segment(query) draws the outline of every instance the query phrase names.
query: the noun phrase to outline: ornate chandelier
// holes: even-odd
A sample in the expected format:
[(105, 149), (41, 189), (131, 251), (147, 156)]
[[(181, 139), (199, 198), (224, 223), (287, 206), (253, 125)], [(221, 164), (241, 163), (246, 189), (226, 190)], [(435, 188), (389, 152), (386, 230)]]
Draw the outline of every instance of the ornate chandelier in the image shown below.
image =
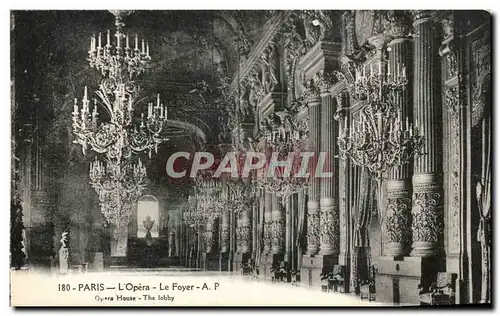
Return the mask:
[(349, 159), (356, 165), (365, 167), (380, 180), (385, 173), (395, 166), (408, 163), (416, 156), (420, 154), (423, 147), (423, 137), (419, 133), (419, 129), (412, 124), (406, 116), (405, 124), (401, 116), (401, 111), (398, 101), (398, 96), (405, 91), (408, 82), (405, 67), (397, 69), (397, 76), (392, 77), (389, 69), (386, 77), (382, 72), (382, 65), (380, 62), (378, 74), (374, 74), (371, 70), (367, 77), (365, 72), (357, 71), (356, 80), (351, 91), (359, 97), (367, 100), (368, 104), (362, 109), (358, 121), (347, 131), (347, 117), (344, 117), (344, 123), (341, 127), (338, 142), (341, 159)]
[(149, 68), (151, 58), (149, 54), (149, 44), (142, 39), (141, 44), (141, 49), (139, 49), (139, 40), (137, 35), (135, 35), (134, 42), (134, 48), (131, 48), (129, 34), (125, 34), (121, 31), (125, 25), (122, 20), (124, 16), (126, 16), (133, 12), (124, 10), (113, 10), (109, 11), (115, 16), (115, 21), (116, 31), (114, 35), (117, 44), (113, 46), (110, 30), (107, 31), (106, 44), (102, 44), (102, 33), (99, 33), (97, 38), (94, 34), (91, 39), (90, 48), (88, 52), (88, 59), (90, 66), (95, 68), (101, 72), (104, 76), (108, 76), (114, 78), (122, 78), (127, 77), (130, 79), (143, 73)]
[(187, 210), (183, 214), (183, 218), (186, 224), (191, 227), (195, 227), (200, 225), (204, 223), (204, 218), (202, 214), (198, 209), (197, 205), (197, 201), (196, 197), (192, 196), (188, 196), (188, 206)]
[[(133, 152), (139, 153), (147, 150), (150, 158), (153, 150), (157, 153), (158, 145), (168, 139), (160, 135), (166, 127), (168, 118), (167, 109), (160, 101), (160, 95), (157, 95), (156, 104), (149, 103), (147, 118), (142, 113), (140, 124), (133, 126), (134, 109), (140, 92), (140, 87), (132, 80), (147, 70), (151, 59), (149, 55), (149, 45), (145, 46), (144, 40), (142, 40), (142, 51), (138, 49), (138, 37), (135, 37), (136, 48), (132, 50), (129, 46), (128, 36), (122, 33), (123, 22), (122, 17), (131, 11), (112, 11), (116, 18), (116, 47), (112, 43), (109, 29), (107, 33), (107, 44), (103, 47), (100, 33), (97, 41), (94, 35), (91, 39), (91, 47), (89, 51), (89, 62), (91, 67), (95, 67), (105, 76), (100, 83), (99, 88), (95, 93), (98, 98), (93, 99), (93, 111), (90, 110), (90, 100), (85, 86), (81, 110), (78, 105), (78, 99), (75, 98), (73, 117), (73, 131), (77, 138), (75, 142), (81, 144), (84, 155), (88, 146), (97, 153), (105, 153), (111, 158), (129, 158)], [(109, 117), (109, 121), (99, 124), (98, 119), (99, 115), (98, 106), (102, 107)], [(126, 43), (124, 49), (121, 45), (124, 38)]]
[[(126, 226), (130, 219), (131, 209), (146, 186), (146, 170), (141, 161), (136, 164), (131, 164), (132, 154), (148, 151), (150, 159), (153, 150), (157, 152), (159, 144), (168, 139), (161, 135), (167, 124), (167, 107), (162, 104), (157, 94), (156, 104), (149, 103), (147, 117), (141, 114), (139, 123), (133, 124), (140, 88), (133, 80), (148, 69), (151, 59), (149, 55), (149, 45), (142, 40), (142, 50), (139, 49), (137, 36), (135, 36), (135, 49), (130, 48), (129, 37), (122, 32), (123, 25), (122, 18), (132, 11), (111, 11), (115, 16), (116, 31), (114, 36), (116, 43), (112, 42), (110, 31), (108, 29), (106, 45), (102, 44), (102, 35), (92, 36), (88, 59), (90, 66), (100, 71), (104, 76), (95, 94), (97, 98), (93, 98), (93, 107), (86, 86), (80, 108), (76, 97), (72, 114), (73, 122), (73, 132), (76, 137), (74, 142), (80, 144), (84, 155), (89, 148), (96, 153), (105, 157), (105, 162), (99, 161), (98, 156), (90, 168), (90, 183), (98, 194), (102, 212), (108, 222), (120, 227)], [(99, 115), (103, 115), (103, 121), (99, 120)]]
[(90, 182), (98, 195), (101, 207), (101, 211), (108, 222), (114, 224), (118, 227), (127, 226), (130, 220), (131, 209), (146, 187), (147, 178), (146, 169), (139, 158), (138, 164), (120, 164), (109, 162), (103, 163), (96, 158), (90, 167)]
[(194, 189), (195, 191), (196, 211), (200, 214), (196, 216), (203, 218), (206, 221), (212, 222), (221, 215), (223, 210), (223, 206), (221, 203), (220, 195), (222, 191), (222, 183), (213, 179), (207, 179), (203, 176), (199, 176), (199, 177), (195, 179), (195, 185)]
[(410, 163), (414, 157), (422, 155), (424, 137), (420, 133), (418, 127), (414, 127), (407, 117), (403, 120), (398, 100), (399, 96), (404, 94), (408, 81), (405, 67), (397, 66), (396, 75), (392, 76), (388, 65), (387, 73), (385, 77), (382, 70), (382, 61), (376, 75), (371, 67), (368, 76), (364, 71), (356, 70), (356, 81), (350, 88), (352, 94), (367, 101), (367, 105), (361, 110), (359, 118), (348, 130), (347, 116), (344, 117), (344, 121), (341, 125), (338, 139), (339, 155), (341, 159), (350, 159), (354, 164), (367, 169), (377, 180), (379, 212), (383, 195), (382, 184), (385, 174), (396, 166)]
[(308, 128), (306, 122), (298, 120), (296, 116), (296, 111), (289, 109), (284, 111), (273, 114), (264, 122), (261, 132), (266, 140), (266, 151), (273, 153), (277, 153), (278, 160), (287, 160), (290, 153), (293, 153), (293, 164), (289, 174), (285, 174), (286, 168), (282, 167), (276, 167), (273, 174), (269, 174), (269, 163), (261, 170), (258, 185), (262, 189), (269, 193), (274, 193), (280, 198), (282, 203), (285, 204), (290, 196), (296, 193), (300, 192), (308, 187), (309, 179), (306, 177), (298, 177), (294, 176), (301, 168), (300, 151), (307, 137)]
[(251, 210), (253, 206), (255, 206), (258, 201), (257, 196), (257, 186), (255, 181), (251, 179), (247, 181), (240, 179), (228, 179), (223, 185), (223, 189), (220, 195), (220, 199), (222, 206), (222, 210), (229, 210), (233, 212), (238, 215), (247, 210)]

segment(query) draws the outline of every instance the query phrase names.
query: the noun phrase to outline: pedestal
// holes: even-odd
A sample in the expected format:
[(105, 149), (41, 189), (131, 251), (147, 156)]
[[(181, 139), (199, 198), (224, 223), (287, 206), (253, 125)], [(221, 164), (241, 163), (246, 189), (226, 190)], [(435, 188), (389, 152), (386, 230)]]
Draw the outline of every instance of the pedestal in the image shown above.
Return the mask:
[(321, 279), (321, 275), (323, 271), (331, 271), (333, 265), (338, 263), (338, 258), (334, 256), (329, 255), (323, 256), (319, 255), (315, 256), (310, 256), (306, 255), (302, 257), (301, 280), (301, 285), (319, 288), (320, 290), (322, 282)]
[(59, 251), (59, 257), (60, 273), (62, 274), (66, 274), (68, 273), (69, 265), (68, 260), (69, 262), (69, 249), (67, 248), (61, 248)]
[(203, 258), (204, 266), (204, 270), (207, 271), (219, 271), (220, 269), (220, 254), (218, 253), (203, 253), (202, 258)]
[(437, 274), (440, 268), (445, 263), (434, 257), (404, 257), (400, 258), (394, 257), (384, 256), (373, 259), (376, 271), (375, 281), (376, 293), (376, 300), (382, 302), (390, 302), (395, 304), (416, 305), (420, 305), (419, 296), (419, 286), (428, 287)]
[(104, 257), (102, 252), (96, 252), (94, 255), (93, 268), (95, 271), (100, 272), (104, 271)]

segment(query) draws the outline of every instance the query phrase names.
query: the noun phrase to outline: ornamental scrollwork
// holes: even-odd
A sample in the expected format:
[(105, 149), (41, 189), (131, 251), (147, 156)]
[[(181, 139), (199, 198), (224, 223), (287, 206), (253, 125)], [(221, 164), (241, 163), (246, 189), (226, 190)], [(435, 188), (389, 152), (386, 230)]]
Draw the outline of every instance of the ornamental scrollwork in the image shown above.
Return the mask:
[(384, 229), (386, 241), (387, 242), (401, 243), (405, 245), (409, 244), (411, 237), (411, 221), (410, 217), (411, 211), (411, 197), (396, 197), (394, 198), (389, 198), (386, 212), (384, 220)]
[(320, 214), (318, 213), (315, 213), (311, 214), (307, 214), (307, 236), (308, 244), (319, 245), (320, 243)]
[(282, 219), (280, 220), (273, 220), (271, 223), (271, 239), (273, 248), (282, 249), (284, 244), (284, 230), (283, 228), (284, 224)]
[(327, 15), (324, 10), (303, 10), (299, 16), (303, 21), (303, 23), (306, 41), (306, 46), (310, 47), (322, 40), (327, 36), (327, 32), (331, 29), (333, 25), (331, 17)]
[(327, 209), (320, 210), (320, 244), (327, 244), (335, 246), (339, 245), (339, 216), (338, 211), (333, 206)]
[(414, 242), (430, 242), (437, 243), (441, 242), (444, 229), (442, 202), (442, 193), (430, 191), (428, 192), (415, 192), (413, 196), (412, 215), (412, 229), (413, 233), (412, 237)]
[(445, 91), (445, 101), (446, 107), (453, 115), (457, 115), (459, 113), (460, 105), (459, 91), (460, 87), (457, 85), (453, 85), (455, 86), (448, 87)]

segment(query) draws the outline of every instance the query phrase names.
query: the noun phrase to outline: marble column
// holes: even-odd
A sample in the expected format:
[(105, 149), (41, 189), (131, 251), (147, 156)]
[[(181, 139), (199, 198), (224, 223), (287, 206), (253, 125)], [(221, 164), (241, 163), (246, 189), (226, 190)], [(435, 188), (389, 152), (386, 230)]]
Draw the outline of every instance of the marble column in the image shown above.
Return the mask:
[[(319, 205), (319, 197), (320, 183), (318, 178), (312, 176), (310, 185), (308, 189), (307, 216), (307, 255), (314, 255), (318, 253), (320, 240), (319, 239), (320, 226)], [(315, 158), (317, 158), (319, 153), (320, 131), (320, 120), (321, 98), (318, 96), (313, 98), (308, 101), (309, 119), (309, 151), (315, 153)], [(314, 174), (316, 163), (313, 162), (317, 159), (312, 159), (313, 163), (310, 164), (310, 173)]]
[[(407, 255), (409, 250), (411, 237), (411, 177), (413, 164), (406, 164), (394, 167), (389, 174), (389, 178), (386, 183), (387, 193), (387, 206), (384, 214), (382, 230), (383, 250), (383, 255), (388, 256), (402, 256)], [(409, 38), (403, 37), (404, 33), (387, 44), (388, 56), (388, 64), (392, 78), (398, 75), (397, 70), (401, 72), (404, 66), (408, 74), (411, 74), (411, 49), (412, 43)], [(397, 100), (401, 109), (401, 117), (411, 119), (413, 114), (409, 96), (409, 91), (406, 89), (397, 93)]]
[(229, 222), (230, 216), (229, 211), (224, 211), (222, 215), (221, 225), (221, 229), (220, 246), (221, 247), (220, 251), (224, 253), (229, 251), (230, 247), (230, 220)]
[(251, 231), (251, 220), (250, 215), (252, 211), (251, 208), (250, 210), (246, 210), (241, 213), (240, 243), (241, 245), (240, 252), (243, 253), (250, 253), (251, 251), (252, 234)]
[(284, 244), (285, 230), (282, 205), (280, 203), (279, 199), (276, 194), (272, 194), (272, 211), (271, 238), (272, 246), (271, 250), (272, 254), (282, 254), (284, 251)]
[(414, 38), (414, 79), (413, 102), (413, 122), (421, 126), (424, 137), (424, 146), (423, 150), (425, 154), (415, 159), (414, 163), (412, 215), (412, 236), (413, 242), (411, 255), (423, 257), (435, 255), (441, 252), (443, 247), (443, 234), (444, 230), (443, 215), (442, 161), (442, 119), (439, 77), (440, 64), (438, 54), (437, 30), (428, 12), (424, 11), (413, 12), (415, 37)]
[(332, 177), (327, 177), (321, 178), (320, 205), (320, 255), (339, 255), (339, 236), (340, 234), (338, 204), (337, 206), (338, 192), (337, 193), (338, 185), (338, 161), (334, 158), (336, 153), (337, 127), (337, 123), (334, 119), (336, 108), (332, 98), (330, 94), (326, 93), (321, 96), (322, 101), (321, 108), (321, 138), (320, 153), (326, 153), (324, 164), (322, 170), (325, 173), (332, 173)]

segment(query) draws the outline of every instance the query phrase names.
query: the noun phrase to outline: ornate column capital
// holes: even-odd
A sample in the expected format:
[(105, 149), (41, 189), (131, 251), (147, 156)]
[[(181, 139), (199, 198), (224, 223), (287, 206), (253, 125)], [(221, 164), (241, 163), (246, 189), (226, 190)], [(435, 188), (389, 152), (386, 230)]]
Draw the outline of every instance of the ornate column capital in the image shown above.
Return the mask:
[(432, 11), (430, 10), (411, 10), (411, 13), (413, 20), (414, 25), (428, 21), (431, 17)]
[(338, 81), (336, 75), (332, 72), (327, 72), (323, 70), (319, 70), (310, 80), (304, 80), (304, 90), (302, 96), (306, 101), (316, 100), (320, 101), (321, 96), (330, 94), (330, 92), (334, 84)]

